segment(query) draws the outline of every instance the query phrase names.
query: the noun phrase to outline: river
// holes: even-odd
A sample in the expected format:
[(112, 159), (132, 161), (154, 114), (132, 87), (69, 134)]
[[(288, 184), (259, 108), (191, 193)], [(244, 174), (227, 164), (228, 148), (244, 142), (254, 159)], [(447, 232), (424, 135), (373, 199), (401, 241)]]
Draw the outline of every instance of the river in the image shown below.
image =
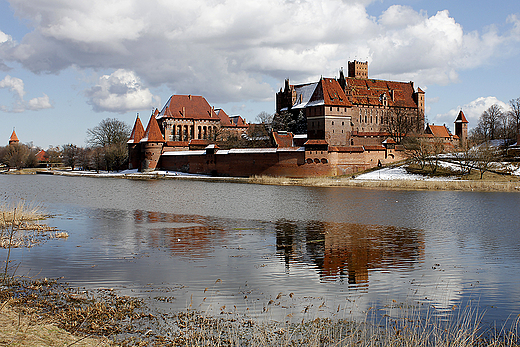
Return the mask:
[[(18, 275), (59, 278), (71, 285), (89, 289), (113, 288), (119, 293), (140, 297), (159, 309), (182, 310), (191, 306), (212, 313), (231, 309), (255, 315), (269, 313), (269, 318), (334, 316), (364, 319), (369, 308), (376, 307), (383, 311), (392, 311), (392, 303), (409, 303), (440, 312), (449, 312), (452, 308), (469, 305), (484, 314), (484, 322), (502, 324), (520, 314), (520, 193), (379, 190), (339, 187), (270, 186), (197, 180), (142, 180), (34, 175), (0, 175), (0, 192), (4, 203), (23, 201), (27, 204), (37, 205), (52, 216), (46, 223), (68, 233), (68, 239), (52, 239), (32, 248), (14, 250), (11, 256)], [(7, 254), (2, 250), (0, 255), (4, 260)]]

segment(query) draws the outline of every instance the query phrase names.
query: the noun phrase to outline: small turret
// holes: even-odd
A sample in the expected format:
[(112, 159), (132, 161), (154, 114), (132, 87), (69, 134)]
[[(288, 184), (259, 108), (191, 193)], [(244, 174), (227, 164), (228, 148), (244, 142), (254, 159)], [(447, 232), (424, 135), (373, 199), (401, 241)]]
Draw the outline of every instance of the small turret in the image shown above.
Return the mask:
[(11, 136), (9, 140), (9, 145), (17, 143), (19, 143), (19, 140), (15, 132), (14, 128), (13, 127), (13, 131)]

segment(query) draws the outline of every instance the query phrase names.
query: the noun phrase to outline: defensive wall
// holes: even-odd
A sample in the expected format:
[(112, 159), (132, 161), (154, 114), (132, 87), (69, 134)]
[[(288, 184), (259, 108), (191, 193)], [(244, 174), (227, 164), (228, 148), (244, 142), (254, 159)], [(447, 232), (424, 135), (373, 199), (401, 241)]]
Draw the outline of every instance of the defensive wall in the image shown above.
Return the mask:
[(212, 145), (203, 150), (179, 151), (169, 151), (163, 152), (157, 165), (157, 169), (218, 176), (224, 176), (247, 177), (257, 175), (296, 177), (329, 176), (348, 175), (374, 167), (385, 165), (394, 161), (404, 159), (404, 152), (382, 146), (374, 146), (368, 149), (362, 146), (338, 148), (334, 147), (329, 150), (307, 150), (303, 147), (297, 148), (258, 148), (221, 150)]

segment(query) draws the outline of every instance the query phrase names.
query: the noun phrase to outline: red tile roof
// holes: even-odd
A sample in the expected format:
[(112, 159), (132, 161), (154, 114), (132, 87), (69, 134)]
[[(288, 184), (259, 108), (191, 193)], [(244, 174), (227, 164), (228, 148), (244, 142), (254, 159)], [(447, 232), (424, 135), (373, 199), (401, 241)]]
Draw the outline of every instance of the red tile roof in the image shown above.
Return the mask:
[(155, 113), (151, 115), (150, 120), (148, 124), (144, 135), (140, 142), (165, 142), (156, 119), (157, 111), (157, 109)]
[(9, 140), (9, 144), (14, 143), (18, 143), (19, 141), (19, 140), (16, 134), (14, 128), (11, 136)]
[(346, 78), (347, 85), (350, 89), (352, 94), (352, 103), (356, 105), (364, 105), (368, 106), (373, 105), (382, 105), (381, 97), (386, 94), (388, 106), (401, 107), (417, 107), (417, 105), (413, 98), (414, 88), (412, 83), (389, 81), (370, 79), (349, 78)]
[(139, 143), (142, 138), (144, 137), (145, 131), (139, 116), (137, 116), (132, 132), (129, 139), (127, 143)]
[(219, 118), (213, 109), (209, 104), (204, 97), (200, 96), (186, 95), (172, 95), (159, 114), (157, 118), (175, 118), (198, 119), (198, 120), (209, 119), (217, 120)]
[(279, 148), (283, 148), (292, 147), (293, 145), (293, 134), (289, 132), (290, 133), (285, 133), (273, 132), (272, 134), (277, 147)]
[(220, 120), (220, 125), (223, 127), (229, 127), (233, 125), (229, 117), (223, 109), (216, 109), (214, 110), (217, 116)]
[(441, 126), (431, 125), (429, 123), (425, 131), (427, 134), (431, 134), (435, 137), (440, 138), (449, 138), (452, 136), (451, 135), (445, 125)]
[(340, 85), (336, 79), (330, 78), (322, 78), (318, 84), (312, 96), (309, 101), (309, 104), (317, 103), (321, 101), (327, 106), (352, 106), (352, 103), (349, 101)]

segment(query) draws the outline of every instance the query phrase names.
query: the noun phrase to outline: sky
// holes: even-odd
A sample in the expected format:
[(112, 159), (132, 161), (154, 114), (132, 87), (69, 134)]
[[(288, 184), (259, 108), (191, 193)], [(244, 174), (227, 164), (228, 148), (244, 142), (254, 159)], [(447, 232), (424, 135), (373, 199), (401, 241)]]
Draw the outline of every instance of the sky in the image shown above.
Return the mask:
[(318, 81), (320, 77), (337, 77), (341, 67), (354, 60), (369, 62), (369, 78), (411, 82), (426, 92), (426, 117), (431, 124), (446, 124), (453, 132), (453, 122), (461, 108), (468, 119), (470, 128), (474, 127), (483, 111), (495, 103), (507, 110), (510, 100), (520, 98), (520, 67), (520, 1), (394, 0), (133, 0), (101, 0), (79, 1), (47, 0), (0, 0), (0, 145), (6, 145), (14, 128), (21, 143), (30, 143), (43, 148), (73, 143), (85, 147), (86, 132), (107, 118), (117, 118), (132, 126), (138, 113), (145, 127), (153, 110), (162, 108), (170, 96), (176, 94), (203, 95), (214, 108), (222, 108), (230, 115), (240, 115), (251, 123), (262, 110), (271, 114), (275, 112), (275, 94), (282, 86), (287, 77), (292, 84)]

